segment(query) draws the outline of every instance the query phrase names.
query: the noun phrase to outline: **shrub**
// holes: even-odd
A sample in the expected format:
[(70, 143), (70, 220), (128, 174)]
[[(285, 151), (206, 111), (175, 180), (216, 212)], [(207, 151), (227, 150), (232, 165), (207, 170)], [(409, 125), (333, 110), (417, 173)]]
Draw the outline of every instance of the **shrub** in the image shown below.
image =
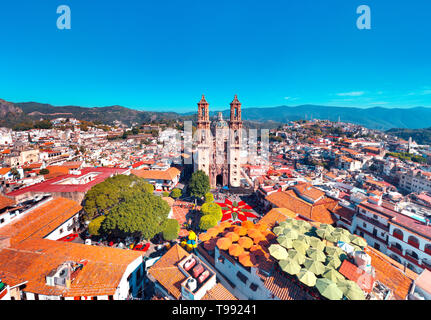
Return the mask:
[(180, 196), (181, 198), (182, 192), (180, 189), (176, 188), (174, 188), (171, 192), (170, 196), (175, 199), (179, 198)]
[(97, 236), (101, 234), (99, 232), (101, 224), (104, 220), (105, 218), (106, 217), (102, 215), (94, 219), (89, 223), (88, 227), (88, 231), (90, 235)]
[(169, 192), (165, 191), (162, 193), (163, 198), (164, 197), (169, 197)]
[(207, 202), (203, 204), (201, 208), (201, 212), (203, 216), (210, 215), (214, 216), (217, 222), (221, 220), (222, 218), (222, 210), (220, 206), (216, 203), (212, 202)]
[(214, 202), (214, 197), (212, 193), (209, 192), (205, 194), (205, 202), (207, 203)]
[(217, 225), (217, 221), (215, 217), (213, 215), (209, 214), (207, 215), (201, 216), (201, 218), (199, 224), (199, 228), (203, 230), (207, 230)]
[(165, 227), (162, 233), (163, 234), (163, 238), (167, 241), (171, 241), (178, 238), (178, 236), (180, 228), (178, 221), (175, 219), (168, 219), (166, 222)]

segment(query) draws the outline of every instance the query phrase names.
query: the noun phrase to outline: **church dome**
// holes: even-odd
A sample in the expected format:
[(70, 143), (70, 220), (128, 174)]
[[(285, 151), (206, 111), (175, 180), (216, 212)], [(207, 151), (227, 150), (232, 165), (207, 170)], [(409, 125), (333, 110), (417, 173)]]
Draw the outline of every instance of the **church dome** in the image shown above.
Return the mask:
[(229, 127), (227, 122), (224, 120), (221, 112), (218, 113), (218, 118), (216, 122), (215, 123), (216, 128), (220, 129), (227, 128)]

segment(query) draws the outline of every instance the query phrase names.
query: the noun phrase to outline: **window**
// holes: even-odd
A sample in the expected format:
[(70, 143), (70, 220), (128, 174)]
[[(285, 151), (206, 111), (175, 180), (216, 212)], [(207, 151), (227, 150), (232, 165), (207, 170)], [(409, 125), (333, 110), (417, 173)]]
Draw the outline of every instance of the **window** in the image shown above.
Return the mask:
[(1, 218), (0, 221), (0, 225), (2, 222), (3, 224), (5, 220), (3, 219), (5, 218)]
[(374, 244), (374, 248), (378, 250), (380, 250), (380, 246), (377, 242)]
[(399, 239), (402, 240), (403, 240), (403, 232), (399, 229), (394, 229), (393, 234), (394, 237)]
[(411, 235), (408, 239), (408, 243), (413, 246), (417, 248), (419, 247), (419, 241), (416, 237), (412, 236)]
[(113, 295), (109, 295), (108, 298), (108, 300), (114, 300), (113, 297)]
[(250, 285), (250, 289), (253, 291), (256, 291), (258, 287), (255, 283), (253, 283)]
[(245, 285), (248, 279), (246, 276), (239, 271), (237, 272), (237, 276)]
[(60, 228), (59, 231), (60, 234), (64, 233), (63, 232), (63, 228)]
[(363, 223), (363, 227), (366, 228), (367, 227), (366, 223)]

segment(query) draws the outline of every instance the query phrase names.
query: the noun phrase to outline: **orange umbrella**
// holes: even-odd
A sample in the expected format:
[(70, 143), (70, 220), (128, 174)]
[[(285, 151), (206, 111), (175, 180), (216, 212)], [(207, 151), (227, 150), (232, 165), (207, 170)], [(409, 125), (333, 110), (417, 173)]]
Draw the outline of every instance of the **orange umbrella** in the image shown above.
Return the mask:
[(207, 234), (211, 237), (213, 237), (217, 236), (220, 232), (220, 230), (219, 229), (214, 227), (215, 228), (211, 228), (207, 230)]
[(201, 233), (199, 236), (199, 240), (204, 242), (205, 241), (209, 240), (211, 237), (212, 236), (207, 233)]
[(222, 237), (224, 238), (219, 238), (216, 243), (217, 247), (222, 250), (226, 250), (229, 249), (230, 251), (230, 247), (232, 246), (232, 243), (230, 239), (228, 238)]
[(220, 223), (219, 226), (220, 228), (224, 228), (225, 229), (231, 227), (231, 223), (227, 221), (224, 221)]
[(241, 237), (240, 239), (239, 237), (238, 244), (245, 249), (247, 249), (253, 246), (253, 240), (251, 238), (247, 237)]
[(244, 249), (238, 244), (232, 244), (229, 248), (229, 253), (230, 255), (238, 257), (240, 255), (244, 253)]
[(217, 239), (214, 238), (210, 239), (204, 242), (204, 248), (209, 251), (215, 250), (214, 249), (216, 244), (216, 240)]
[(243, 266), (248, 267), (253, 267), (253, 262), (252, 262), (250, 253), (246, 252), (245, 252), (238, 257), (239, 261)]
[(225, 234), (225, 237), (230, 239), (233, 242), (235, 242), (239, 240), (240, 238), (240, 237), (237, 233), (233, 232), (229, 232)]
[(262, 233), (266, 238), (269, 242), (270, 241), (274, 239), (278, 237), (271, 231), (269, 230), (266, 231), (263, 231)]
[(250, 248), (250, 252), (254, 254), (256, 256), (267, 256), (267, 254), (265, 250), (266, 249), (259, 245), (254, 245)]
[(263, 235), (258, 229), (252, 228), (253, 229), (248, 229), (247, 231), (247, 235), (252, 238), (256, 238), (263, 237)]
[(245, 228), (241, 226), (235, 226), (233, 231), (239, 235), (239, 236), (243, 236), (247, 234), (247, 228)]
[(261, 231), (269, 230), (268, 229), (268, 225), (264, 223), (260, 222), (256, 224), (255, 227), (257, 229)]
[(260, 244), (262, 242), (266, 241), (266, 237), (262, 235), (254, 238), (253, 237), (253, 242), (256, 244)]
[(254, 228), (254, 225), (251, 221), (247, 220), (245, 221), (243, 221), (241, 225), (246, 228), (248, 229), (253, 228)]

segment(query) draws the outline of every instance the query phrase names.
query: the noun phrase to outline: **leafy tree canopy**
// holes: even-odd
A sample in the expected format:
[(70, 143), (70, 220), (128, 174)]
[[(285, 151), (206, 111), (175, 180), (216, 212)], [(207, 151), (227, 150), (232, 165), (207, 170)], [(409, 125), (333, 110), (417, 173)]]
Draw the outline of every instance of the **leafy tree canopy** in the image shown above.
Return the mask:
[(180, 196), (181, 198), (182, 192), (180, 189), (176, 188), (174, 188), (171, 192), (170, 196), (175, 199), (179, 198)]
[(190, 194), (195, 197), (202, 198), (206, 193), (210, 191), (210, 187), (209, 178), (205, 173), (204, 171), (200, 170), (198, 170), (192, 174), (189, 184), (189, 186)]
[(177, 238), (178, 238), (180, 227), (178, 221), (175, 219), (167, 219), (167, 221), (165, 223), (163, 233), (163, 238), (167, 241), (171, 241), (176, 239)]
[(99, 232), (101, 224), (104, 221), (105, 217), (106, 216), (99, 216), (91, 221), (88, 226), (88, 232), (92, 235), (97, 236), (101, 234)]
[(217, 225), (217, 221), (215, 217), (213, 215), (209, 214), (207, 215), (203, 215), (200, 220), (199, 224), (199, 228), (203, 230), (208, 230), (208, 229), (216, 226)]

